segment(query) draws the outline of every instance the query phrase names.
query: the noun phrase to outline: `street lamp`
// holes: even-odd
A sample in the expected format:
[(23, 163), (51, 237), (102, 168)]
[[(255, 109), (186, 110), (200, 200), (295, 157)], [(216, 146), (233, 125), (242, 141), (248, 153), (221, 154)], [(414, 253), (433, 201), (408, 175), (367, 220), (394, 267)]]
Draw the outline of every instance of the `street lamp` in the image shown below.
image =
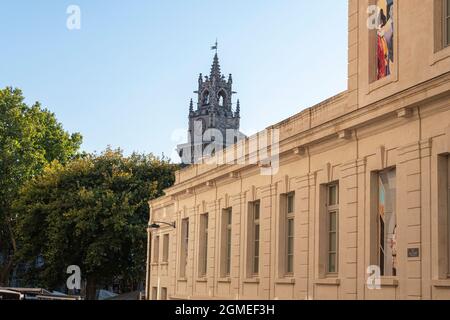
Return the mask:
[(156, 221), (149, 225), (149, 228), (154, 229), (158, 229), (162, 226), (159, 224), (163, 224), (171, 227), (175, 229), (176, 227), (176, 222), (170, 223), (164, 222), (160, 222)]
[[(147, 300), (150, 300), (150, 283), (151, 271), (150, 267), (151, 261), (151, 254), (152, 234), (152, 230), (158, 229), (161, 228), (161, 224), (166, 225), (173, 228), (174, 230), (176, 227), (176, 222), (171, 223), (155, 221), (154, 222), (148, 225), (148, 230), (147, 228), (148, 233), (147, 252), (147, 260), (146, 289), (145, 296)], [(151, 213), (151, 208), (150, 211)]]

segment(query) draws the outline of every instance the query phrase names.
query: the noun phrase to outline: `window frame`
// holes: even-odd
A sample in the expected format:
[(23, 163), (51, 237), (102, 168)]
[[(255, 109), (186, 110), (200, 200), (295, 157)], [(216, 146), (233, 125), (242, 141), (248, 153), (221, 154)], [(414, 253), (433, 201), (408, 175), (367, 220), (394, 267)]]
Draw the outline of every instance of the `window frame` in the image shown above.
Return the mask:
[(154, 237), (153, 250), (153, 258), (152, 260), (153, 264), (158, 264), (159, 262), (159, 253), (160, 241), (160, 237), (161, 236), (157, 235)]
[(169, 259), (169, 251), (170, 235), (167, 233), (163, 235), (163, 249), (162, 262), (164, 263), (168, 263)]
[(248, 275), (251, 277), (257, 277), (260, 272), (260, 257), (261, 249), (260, 244), (261, 210), (261, 204), (260, 199), (249, 203), (249, 213), (248, 217), (249, 223), (248, 233), (249, 237), (248, 244)]
[[(335, 182), (327, 185), (326, 188), (326, 227), (327, 234), (326, 251), (326, 275), (337, 275), (339, 271), (339, 201), (340, 192), (339, 187), (339, 182)], [(335, 203), (331, 203), (331, 189), (336, 187)], [(331, 250), (331, 238), (334, 233), (336, 250), (334, 251)], [(335, 230), (331, 230), (331, 216), (333, 213), (335, 216)], [(335, 269), (331, 270), (331, 265), (330, 263), (331, 259), (331, 255), (335, 255), (335, 259), (334, 263)]]
[[(397, 169), (394, 165), (393, 167), (389, 167), (382, 170), (375, 171), (376, 195), (375, 209), (376, 219), (376, 262), (380, 269), (380, 275), (383, 277), (394, 277), (398, 276), (398, 269), (396, 269), (396, 274), (390, 275), (386, 275), (386, 249), (389, 244), (385, 243), (386, 225), (381, 225), (381, 218), (379, 212), (379, 206), (380, 192), (379, 183), (380, 175), (391, 171), (395, 171), (395, 179), (397, 184)], [(395, 206), (394, 213), (397, 227), (398, 229), (397, 211)], [(397, 187), (395, 187), (395, 204), (397, 204)]]
[(180, 254), (181, 252), (180, 263), (180, 268), (179, 275), (180, 273), (180, 278), (185, 278), (186, 276), (187, 267), (189, 255), (189, 218), (184, 218), (183, 220), (182, 218), (181, 228), (182, 226), (181, 235), (181, 247)]
[(445, 168), (446, 178), (446, 213), (447, 223), (446, 228), (447, 226), (446, 232), (447, 242), (446, 240), (447, 250), (447, 278), (450, 278), (450, 155), (447, 155), (446, 158)]
[[(290, 192), (285, 195), (286, 198), (285, 209), (286, 216), (285, 217), (286, 236), (285, 241), (285, 276), (292, 276), (294, 273), (294, 261), (295, 239), (295, 192)], [(293, 201), (290, 204), (290, 198)], [(292, 223), (292, 230), (290, 227)], [(289, 232), (292, 231), (292, 234)]]
[(221, 253), (222, 263), (221, 274), (223, 278), (230, 277), (231, 273), (231, 266), (232, 244), (232, 208), (223, 209), (222, 214), (222, 255)]
[(160, 300), (168, 300), (168, 288), (166, 287), (161, 287), (161, 291)]
[(434, 178), (437, 186), (436, 192), (434, 192), (434, 200), (436, 203), (437, 218), (435, 226), (437, 233), (436, 243), (437, 249), (437, 254), (433, 262), (435, 264), (437, 273), (436, 275), (438, 280), (450, 280), (450, 154), (446, 152), (437, 155), (436, 170)]
[(204, 278), (207, 276), (208, 260), (208, 245), (209, 223), (209, 213), (203, 213), (200, 218), (200, 239), (199, 243), (200, 247), (199, 254), (199, 267), (198, 274), (199, 278)]

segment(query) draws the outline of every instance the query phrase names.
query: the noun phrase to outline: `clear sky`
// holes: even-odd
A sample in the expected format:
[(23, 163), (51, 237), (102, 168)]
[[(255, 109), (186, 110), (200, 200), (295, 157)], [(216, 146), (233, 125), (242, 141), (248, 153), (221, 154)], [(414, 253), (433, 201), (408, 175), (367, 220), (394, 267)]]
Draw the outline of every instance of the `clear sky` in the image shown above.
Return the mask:
[[(39, 0), (0, 0), (0, 87), (10, 86), (22, 88), (28, 104), (38, 100), (54, 113), (68, 131), (79, 132), (84, 136), (83, 151), (101, 151), (108, 146), (121, 148), (128, 154), (134, 151), (168, 155), (173, 157), (173, 150), (180, 141), (174, 139), (175, 134), (186, 128), (190, 97), (194, 98), (199, 73), (209, 74), (214, 52), (209, 49), (218, 37), (221, 69), (224, 74), (233, 73), (234, 88), (241, 103), (241, 131), (247, 134), (260, 130), (346, 89), (347, 82), (347, 0), (341, 0), (131, 0)], [(66, 27), (67, 7), (73, 4), (81, 8), (81, 30), (70, 30)]]

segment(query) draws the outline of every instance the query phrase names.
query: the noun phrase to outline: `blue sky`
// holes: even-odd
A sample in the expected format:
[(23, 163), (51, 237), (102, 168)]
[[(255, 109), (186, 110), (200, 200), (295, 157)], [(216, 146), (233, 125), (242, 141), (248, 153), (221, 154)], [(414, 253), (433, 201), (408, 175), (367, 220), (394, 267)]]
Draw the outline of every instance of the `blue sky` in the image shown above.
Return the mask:
[[(0, 35), (2, 42), (0, 53), (0, 87), (10, 86), (22, 88), (28, 104), (38, 101), (56, 114), (67, 130), (80, 132), (84, 136), (83, 151), (100, 151), (109, 146), (121, 148), (128, 154), (134, 151), (171, 155), (178, 141), (174, 139), (174, 133), (186, 128), (189, 100), (194, 97), (199, 73), (208, 74), (214, 53), (210, 47), (218, 37), (221, 68), (224, 74), (233, 73), (234, 88), (241, 103), (241, 130), (245, 133), (253, 133), (281, 120), (346, 89), (347, 69), (347, 0), (306, 1), (302, 0), (129, 0), (43, 0), (39, 1), (19, 0), (0, 0)], [(67, 8), (72, 3), (81, 8), (81, 29), (71, 31), (66, 28)]]

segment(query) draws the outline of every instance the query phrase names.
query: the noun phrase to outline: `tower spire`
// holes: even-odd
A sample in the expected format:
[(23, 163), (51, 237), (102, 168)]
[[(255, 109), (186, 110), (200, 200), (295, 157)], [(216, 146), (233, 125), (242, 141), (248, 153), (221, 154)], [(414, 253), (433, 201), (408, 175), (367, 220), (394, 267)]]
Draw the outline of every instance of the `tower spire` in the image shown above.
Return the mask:
[(220, 65), (219, 62), (218, 55), (219, 54), (215, 53), (212, 66), (211, 69), (210, 77), (211, 79), (213, 78), (220, 79), (221, 75)]
[(193, 99), (190, 99), (190, 101), (189, 112), (192, 113), (194, 112), (193, 103)]
[(210, 78), (213, 79), (213, 78), (220, 79), (221, 77), (221, 73), (219, 61), (218, 56), (218, 44), (217, 37), (215, 43), (211, 48), (211, 50), (215, 50), (215, 53), (211, 70)]

